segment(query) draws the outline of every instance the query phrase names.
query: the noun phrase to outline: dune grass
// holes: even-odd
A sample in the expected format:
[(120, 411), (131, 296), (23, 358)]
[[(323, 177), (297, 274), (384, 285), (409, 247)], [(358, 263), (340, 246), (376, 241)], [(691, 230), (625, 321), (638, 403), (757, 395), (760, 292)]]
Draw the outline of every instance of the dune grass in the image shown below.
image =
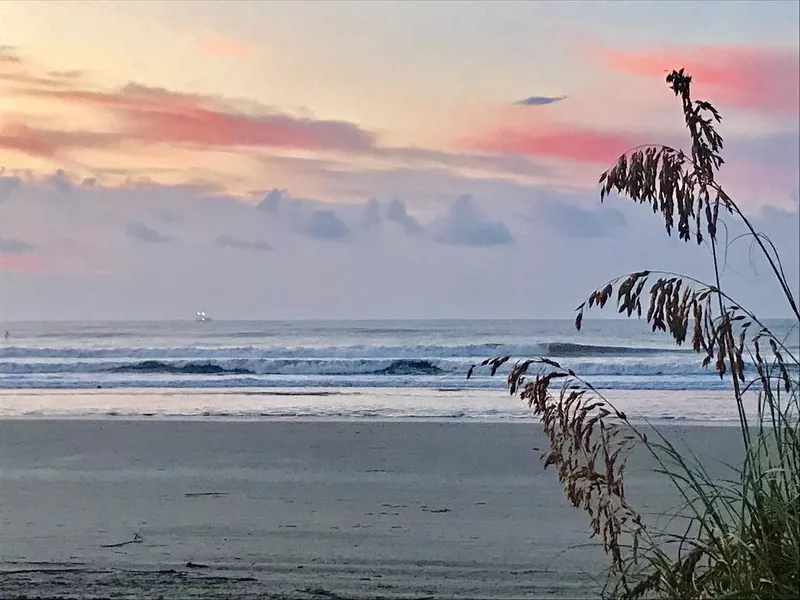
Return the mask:
[[(766, 235), (758, 231), (714, 177), (723, 164), (723, 140), (715, 128), (722, 118), (710, 103), (691, 99), (691, 77), (682, 70), (670, 72), (666, 82), (680, 101), (692, 148), (688, 154), (666, 146), (637, 147), (625, 153), (600, 178), (602, 200), (611, 192), (648, 206), (663, 219), (667, 234), (677, 231), (679, 239), (709, 246), (716, 280), (707, 283), (687, 275), (644, 270), (617, 278), (596, 289), (578, 308), (575, 324), (579, 330), (586, 310), (614, 303), (620, 315), (644, 317), (653, 329), (671, 336), (677, 345), (690, 344), (703, 364), (731, 382), (731, 401), (737, 405), (743, 450), (741, 463), (732, 465), (732, 477), (722, 481), (711, 478), (700, 459), (667, 439), (654, 425), (636, 425), (606, 396), (573, 371), (544, 356), (515, 363), (508, 376), (509, 391), (525, 401), (542, 422), (550, 445), (543, 455), (545, 468), (554, 467), (570, 502), (587, 513), (592, 537), (598, 538), (610, 560), (604, 592), (610, 598), (800, 598), (800, 366), (790, 347), (752, 313), (724, 292), (720, 279), (720, 213), (738, 220), (769, 267), (769, 273), (799, 325), (800, 313), (777, 251)], [(637, 447), (649, 453), (684, 501), (668, 526), (646, 517), (627, 500), (624, 484), (625, 464), (630, 451)], [(493, 375), (510, 356), (484, 360)], [(758, 419), (750, 423), (744, 405), (755, 402)]]

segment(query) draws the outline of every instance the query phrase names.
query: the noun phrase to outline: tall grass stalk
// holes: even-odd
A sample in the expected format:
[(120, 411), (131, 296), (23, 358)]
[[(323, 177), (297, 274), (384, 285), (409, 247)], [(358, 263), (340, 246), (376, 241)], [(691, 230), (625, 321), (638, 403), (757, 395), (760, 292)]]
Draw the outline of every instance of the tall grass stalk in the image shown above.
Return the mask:
[[(690, 344), (704, 365), (731, 381), (732, 402), (736, 405), (743, 448), (741, 463), (734, 465), (734, 476), (724, 481), (712, 478), (699, 458), (683, 450), (652, 425), (636, 425), (602, 393), (575, 372), (546, 357), (517, 361), (508, 374), (508, 385), (540, 418), (550, 446), (542, 456), (545, 468), (554, 466), (570, 503), (588, 513), (592, 537), (598, 537), (610, 559), (605, 595), (620, 598), (800, 598), (800, 364), (788, 345), (750, 311), (730, 297), (721, 286), (718, 230), (721, 212), (741, 222), (763, 256), (791, 314), (800, 323), (798, 305), (776, 249), (767, 236), (759, 232), (714, 177), (723, 164), (723, 140), (715, 127), (723, 118), (710, 103), (691, 99), (691, 77), (682, 70), (669, 73), (666, 82), (680, 101), (691, 144), (689, 153), (666, 146), (637, 147), (623, 154), (600, 178), (602, 201), (611, 191), (648, 206), (663, 219), (668, 235), (676, 229), (680, 240), (710, 244), (714, 278), (710, 284), (689, 276), (660, 271), (641, 271), (621, 276), (599, 287), (577, 309), (575, 325), (580, 330), (585, 311), (614, 302), (620, 315), (644, 317), (654, 330), (670, 334), (677, 345)], [(644, 449), (683, 499), (677, 518), (683, 525), (680, 532), (649, 521), (627, 499), (624, 482), (626, 461), (633, 447)], [(509, 356), (484, 360), (493, 375)], [(745, 406), (755, 402), (757, 421), (749, 422)]]

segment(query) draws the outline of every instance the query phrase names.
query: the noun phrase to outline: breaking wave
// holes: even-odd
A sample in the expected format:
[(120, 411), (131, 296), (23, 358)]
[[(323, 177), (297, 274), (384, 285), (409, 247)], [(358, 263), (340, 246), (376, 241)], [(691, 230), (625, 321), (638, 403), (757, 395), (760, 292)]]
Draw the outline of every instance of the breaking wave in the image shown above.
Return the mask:
[(687, 350), (668, 348), (587, 345), (561, 342), (547, 342), (534, 344), (495, 344), (378, 346), (360, 345), (321, 347), (267, 347), (241, 346), (206, 347), (201, 346), (136, 348), (132, 347), (79, 348), (31, 347), (12, 346), (0, 348), (0, 359), (13, 358), (53, 358), (76, 359), (137, 358), (153, 360), (167, 359), (240, 358), (413, 358), (433, 358), (466, 357), (484, 358), (500, 355), (510, 355), (514, 357), (550, 356), (555, 357), (627, 356), (663, 354), (685, 354)]
[[(555, 341), (535, 344), (371, 345), (272, 347), (242, 346), (98, 347), (36, 347), (14, 346), (0, 348), (0, 388), (37, 388), (150, 387), (183, 388), (192, 386), (213, 388), (275, 386), (279, 387), (318, 386), (350, 387), (501, 388), (505, 385), (505, 374), (517, 358), (544, 356), (551, 357), (596, 383), (603, 382), (616, 389), (719, 389), (720, 383), (712, 370), (701, 368), (699, 357), (689, 350), (669, 348), (578, 344)], [(488, 357), (508, 355), (512, 357), (493, 378), (487, 369), (477, 368), (468, 383), (465, 376), (470, 367)]]
[(385, 359), (223, 359), (205, 361), (149, 360), (129, 362), (101, 360), (94, 361), (44, 362), (21, 361), (0, 363), (0, 373), (11, 374), (92, 374), (159, 374), (192, 375), (324, 375), (333, 376), (362, 375), (405, 376), (421, 375), (432, 376), (453, 373), (466, 372), (467, 366), (457, 361), (410, 359), (389, 360)]

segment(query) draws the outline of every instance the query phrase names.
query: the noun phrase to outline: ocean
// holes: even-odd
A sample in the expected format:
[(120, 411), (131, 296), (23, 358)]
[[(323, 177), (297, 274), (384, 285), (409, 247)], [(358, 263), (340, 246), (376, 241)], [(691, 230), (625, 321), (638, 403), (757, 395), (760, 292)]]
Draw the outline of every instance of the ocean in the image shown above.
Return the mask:
[[(586, 320), (580, 333), (567, 320), (279, 321), (7, 323), (9, 335), (0, 348), (0, 417), (92, 416), (266, 418), (356, 418), (530, 419), (530, 413), (523, 403), (505, 393), (505, 375), (515, 358), (546, 356), (574, 369), (635, 418), (695, 422), (737, 422), (736, 410), (728, 398), (729, 383), (700, 365), (700, 358), (688, 348), (677, 347), (666, 334), (652, 332), (643, 320)], [(493, 377), (481, 368), (467, 381), (468, 367), (488, 357), (512, 355), (513, 359)], [(773, 329), (789, 337), (791, 347), (800, 346), (793, 320), (770, 322)]]

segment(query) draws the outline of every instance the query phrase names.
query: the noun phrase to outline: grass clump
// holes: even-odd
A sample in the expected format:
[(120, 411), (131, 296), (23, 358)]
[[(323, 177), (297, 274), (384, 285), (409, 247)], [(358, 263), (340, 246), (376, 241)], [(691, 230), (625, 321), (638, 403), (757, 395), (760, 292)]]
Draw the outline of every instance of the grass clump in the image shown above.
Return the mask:
[[(670, 334), (677, 345), (691, 345), (703, 364), (731, 382), (731, 400), (737, 406), (743, 450), (742, 462), (734, 466), (734, 476), (724, 481), (713, 479), (696, 456), (681, 451), (655, 427), (635, 425), (612, 401), (575, 372), (545, 357), (515, 363), (508, 374), (509, 391), (523, 399), (541, 420), (550, 446), (543, 454), (545, 468), (554, 467), (571, 504), (587, 513), (592, 536), (598, 538), (611, 560), (604, 594), (617, 598), (748, 598), (800, 598), (800, 365), (791, 348), (752, 313), (726, 294), (720, 282), (719, 216), (724, 213), (739, 221), (770, 268), (770, 273), (799, 325), (800, 313), (777, 252), (768, 237), (758, 231), (714, 177), (723, 164), (723, 140), (715, 128), (722, 118), (710, 103), (691, 99), (691, 77), (682, 70), (669, 73), (667, 83), (680, 101), (691, 144), (689, 153), (666, 146), (637, 147), (625, 153), (600, 178), (602, 200), (612, 191), (651, 208), (663, 221), (668, 235), (676, 230), (680, 239), (710, 246), (714, 280), (707, 283), (689, 276), (659, 271), (640, 271), (619, 277), (598, 288), (578, 307), (575, 325), (579, 330), (586, 310), (615, 304), (620, 315), (644, 317), (654, 330)], [(676, 517), (683, 526), (678, 534), (648, 521), (626, 498), (624, 479), (627, 457), (635, 446), (649, 453), (684, 501)], [(509, 356), (485, 360), (493, 375)], [(757, 418), (748, 417), (745, 402), (755, 402)]]

